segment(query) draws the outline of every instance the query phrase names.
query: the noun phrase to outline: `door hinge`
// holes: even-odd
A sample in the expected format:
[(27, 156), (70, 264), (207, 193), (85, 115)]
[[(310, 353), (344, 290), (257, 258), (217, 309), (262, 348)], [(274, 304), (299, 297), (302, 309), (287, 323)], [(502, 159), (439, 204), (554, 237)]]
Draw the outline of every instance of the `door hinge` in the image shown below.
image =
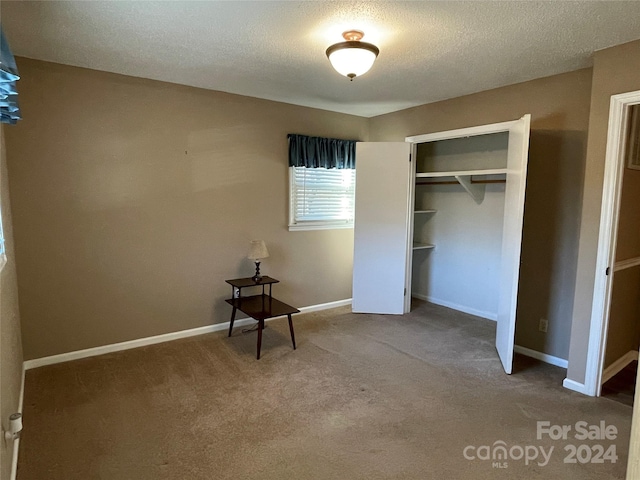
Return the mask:
[(606, 270), (605, 274), (608, 276), (610, 273), (610, 267), (607, 267)]
[(407, 292), (407, 290), (408, 289), (404, 288), (404, 296), (406, 296)]
[(409, 159), (410, 163), (412, 160), (412, 155), (410, 152)]

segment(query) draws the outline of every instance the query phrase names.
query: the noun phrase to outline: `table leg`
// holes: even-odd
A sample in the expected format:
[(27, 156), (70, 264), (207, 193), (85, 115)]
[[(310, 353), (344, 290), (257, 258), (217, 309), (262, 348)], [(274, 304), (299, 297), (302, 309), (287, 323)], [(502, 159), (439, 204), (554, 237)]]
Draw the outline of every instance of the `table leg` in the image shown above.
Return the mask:
[(259, 361), (260, 357), (262, 339), (262, 331), (264, 327), (264, 320), (259, 320), (258, 323), (258, 329), (257, 350), (257, 358)]
[(288, 320), (290, 332), (294, 351), (296, 348), (296, 346), (294, 332), (291, 314), (288, 314)]
[(230, 337), (232, 332), (233, 324), (235, 319), (236, 311), (237, 310), (236, 307), (233, 307), (232, 313), (231, 315), (230, 326), (228, 334), (228, 337)]

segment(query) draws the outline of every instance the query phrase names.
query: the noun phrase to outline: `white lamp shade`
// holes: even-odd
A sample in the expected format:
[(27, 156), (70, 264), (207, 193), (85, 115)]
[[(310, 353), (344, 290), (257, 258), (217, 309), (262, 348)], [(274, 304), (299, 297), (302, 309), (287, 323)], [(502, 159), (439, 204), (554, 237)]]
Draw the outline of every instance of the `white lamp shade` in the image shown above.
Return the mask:
[(256, 260), (269, 257), (269, 254), (265, 242), (262, 240), (252, 240), (250, 243), (250, 250), (247, 258), (251, 259)]
[(367, 72), (372, 66), (377, 56), (374, 52), (357, 46), (349, 46), (347, 47), (335, 50), (328, 55), (329, 60), (336, 71), (342, 75), (351, 77), (360, 76)]

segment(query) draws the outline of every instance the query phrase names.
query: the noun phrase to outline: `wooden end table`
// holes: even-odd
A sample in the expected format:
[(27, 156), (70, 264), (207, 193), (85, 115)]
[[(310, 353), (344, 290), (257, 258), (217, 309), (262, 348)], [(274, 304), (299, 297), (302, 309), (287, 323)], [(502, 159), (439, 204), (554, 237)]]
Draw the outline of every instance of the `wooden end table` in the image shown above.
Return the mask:
[[(262, 331), (264, 328), (264, 321), (267, 319), (286, 315), (288, 319), (289, 328), (294, 351), (296, 348), (292, 319), (291, 315), (301, 311), (272, 297), (271, 292), (272, 284), (280, 282), (266, 275), (255, 281), (252, 277), (229, 280), (224, 281), (232, 286), (232, 298), (225, 301), (233, 307), (231, 316), (230, 325), (228, 336), (231, 336), (237, 309), (259, 322), (258, 323), (257, 359), (260, 359), (261, 346), (262, 340)], [(262, 286), (262, 293), (260, 294), (242, 297), (242, 288), (251, 287)], [(267, 295), (265, 292), (265, 286), (269, 285), (269, 291)], [(234, 295), (237, 291), (237, 297)]]

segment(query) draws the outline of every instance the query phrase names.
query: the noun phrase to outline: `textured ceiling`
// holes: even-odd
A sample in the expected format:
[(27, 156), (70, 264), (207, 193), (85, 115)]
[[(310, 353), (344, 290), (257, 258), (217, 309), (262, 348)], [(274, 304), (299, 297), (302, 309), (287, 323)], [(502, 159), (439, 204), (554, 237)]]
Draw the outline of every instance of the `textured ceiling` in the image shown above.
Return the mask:
[[(456, 2), (236, 1), (2, 1), (0, 5), (1, 22), (15, 55), (263, 98), (368, 117), (418, 105), (590, 66), (593, 51), (640, 38), (640, 2), (598, 1), (499, 2), (489, 1)], [(365, 31), (364, 40), (378, 45), (381, 52), (371, 71), (352, 82), (334, 72), (324, 53), (328, 46), (342, 40), (341, 32), (355, 28)]]

